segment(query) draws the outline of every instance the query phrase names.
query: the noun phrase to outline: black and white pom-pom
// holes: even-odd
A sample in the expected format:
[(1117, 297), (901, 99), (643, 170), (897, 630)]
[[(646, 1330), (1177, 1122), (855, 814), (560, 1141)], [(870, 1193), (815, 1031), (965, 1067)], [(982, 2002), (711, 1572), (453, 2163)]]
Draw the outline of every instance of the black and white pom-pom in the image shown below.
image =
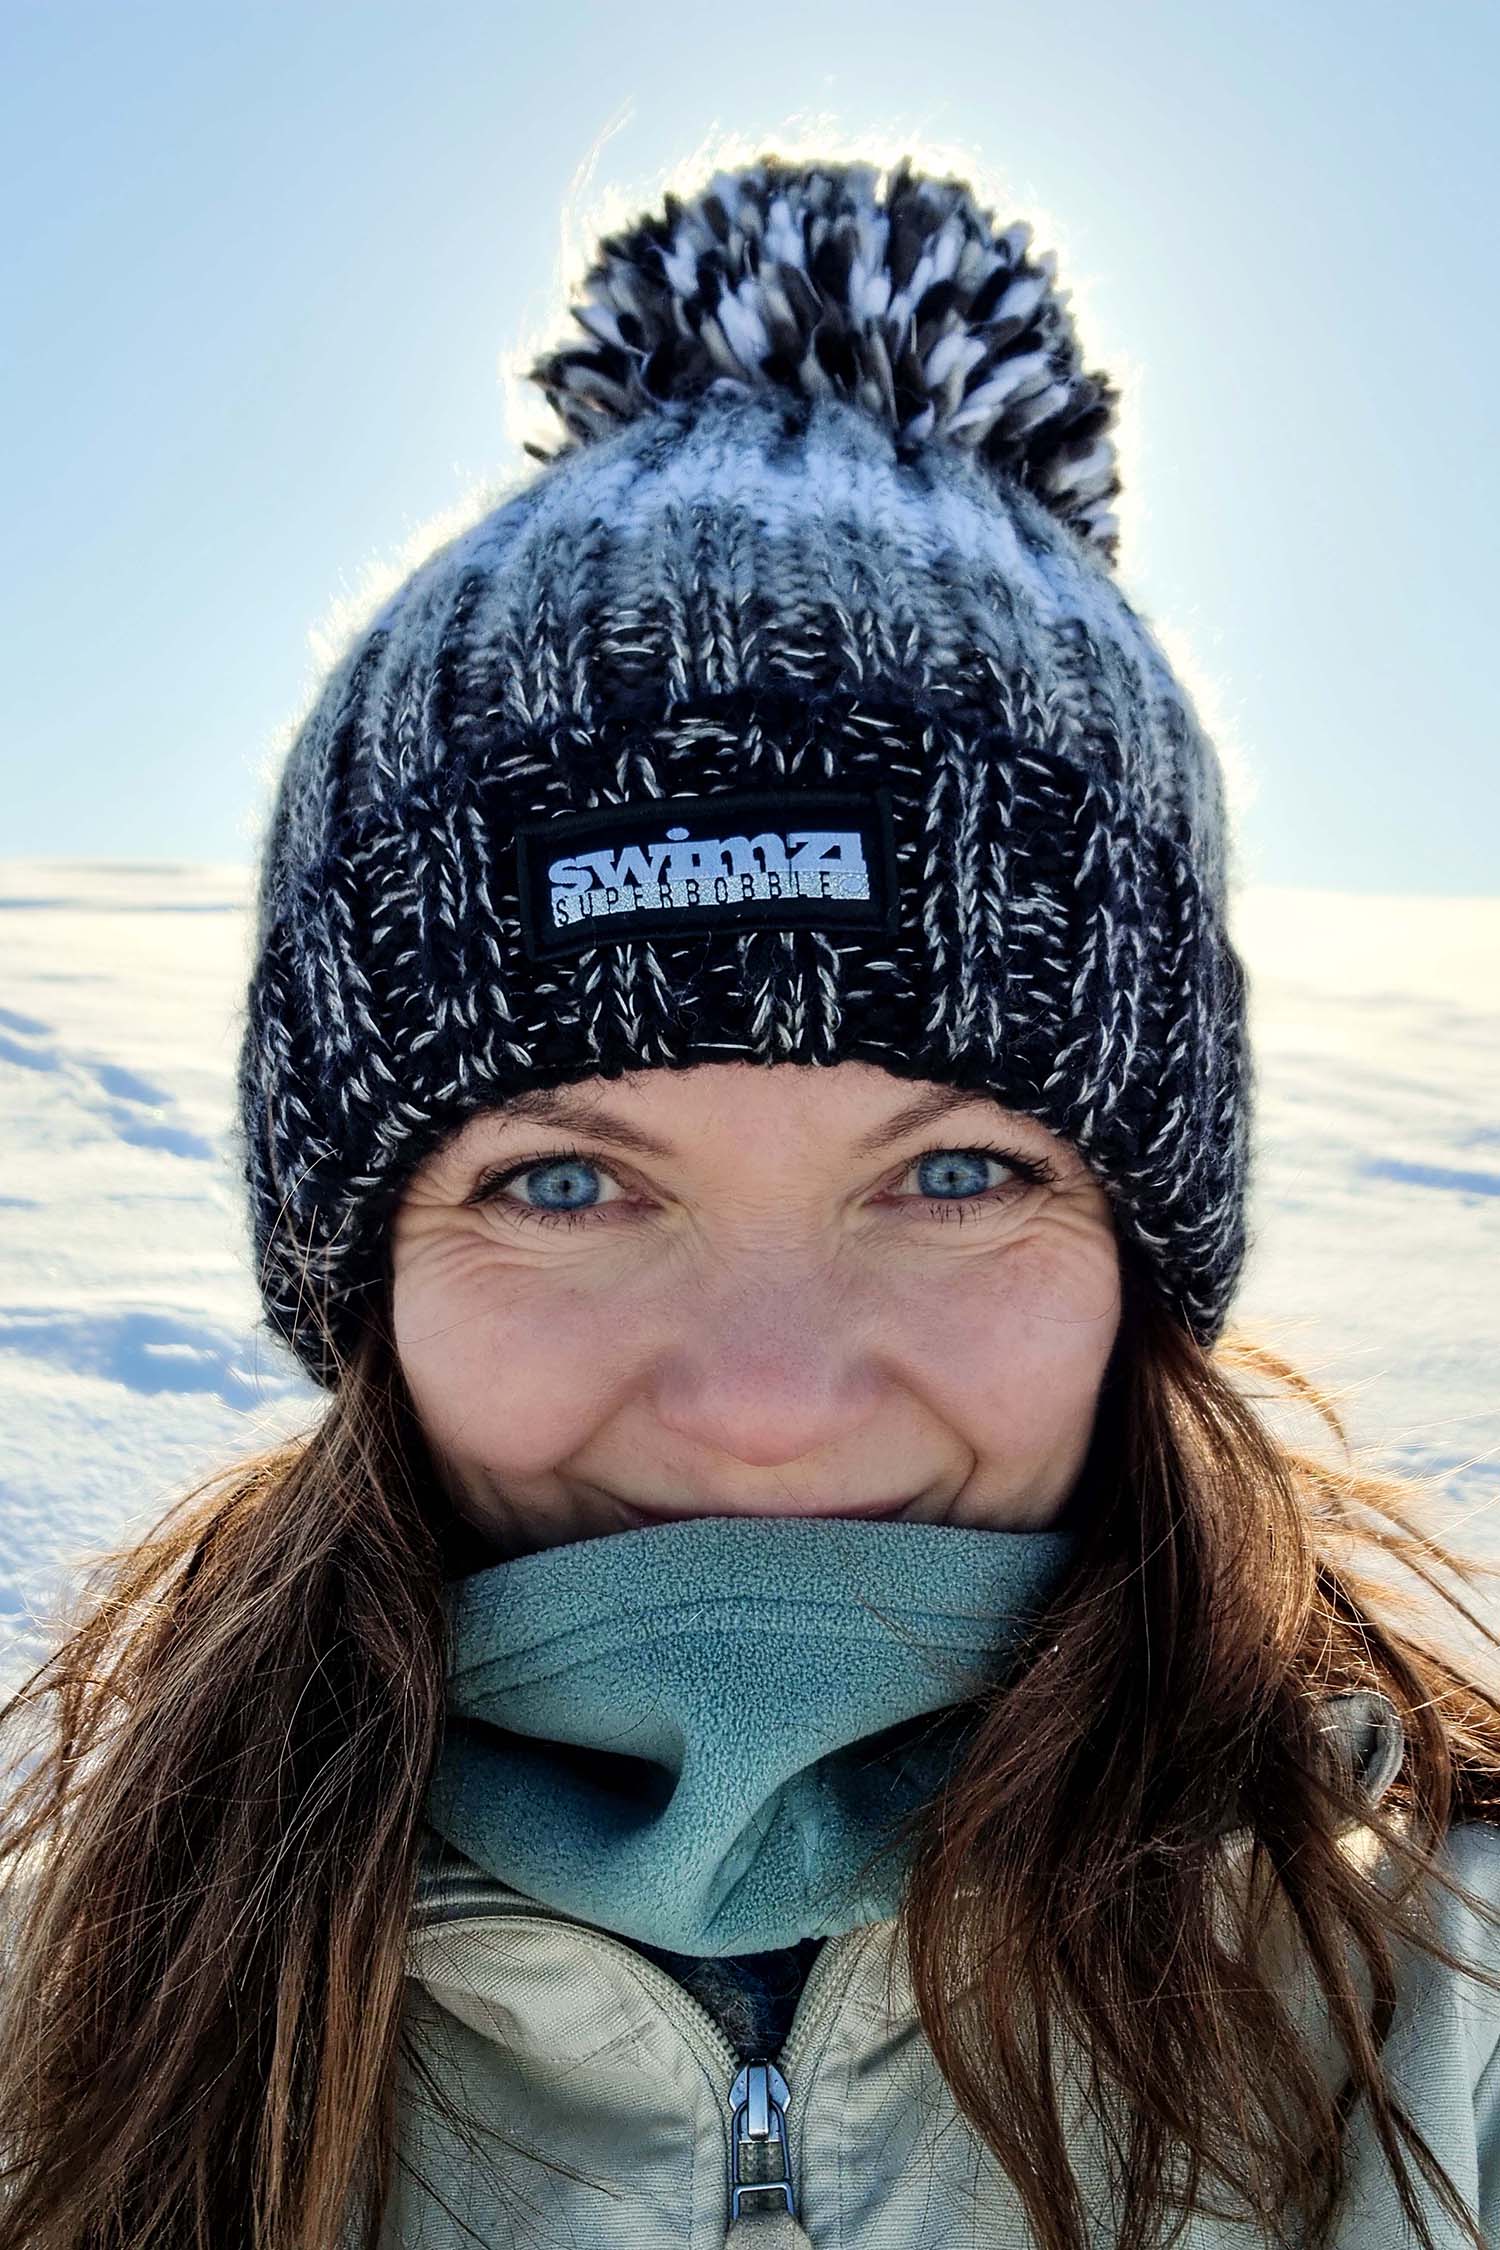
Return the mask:
[(530, 444), (534, 457), (550, 461), (657, 408), (724, 382), (777, 387), (793, 396), (843, 395), (891, 425), (905, 451), (936, 440), (963, 445), (1030, 490), (1113, 565), (1119, 528), (1109, 505), (1121, 488), (1111, 428), (1118, 396), (1105, 372), (1084, 373), (1066, 291), (1055, 288), (1055, 252), (1028, 261), (1029, 223), (998, 230), (964, 183), (913, 172), (904, 157), (877, 193), (878, 167), (860, 162), (794, 166), (768, 155), (740, 172), (721, 172), (690, 202), (667, 193), (661, 210), (602, 240), (572, 314), (592, 341), (555, 348), (527, 370), (562, 419), (570, 438), (550, 454)]

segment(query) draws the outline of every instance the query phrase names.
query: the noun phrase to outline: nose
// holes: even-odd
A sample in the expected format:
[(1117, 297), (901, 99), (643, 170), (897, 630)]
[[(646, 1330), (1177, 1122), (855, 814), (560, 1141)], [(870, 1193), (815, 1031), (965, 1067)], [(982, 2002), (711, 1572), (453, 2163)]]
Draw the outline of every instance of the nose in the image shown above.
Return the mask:
[(871, 1420), (879, 1399), (883, 1377), (864, 1339), (864, 1325), (845, 1293), (831, 1291), (826, 1275), (784, 1264), (775, 1275), (753, 1272), (739, 1262), (679, 1307), (670, 1342), (658, 1360), (652, 1394), (658, 1423), (702, 1449), (756, 1468), (779, 1468), (847, 1441)]

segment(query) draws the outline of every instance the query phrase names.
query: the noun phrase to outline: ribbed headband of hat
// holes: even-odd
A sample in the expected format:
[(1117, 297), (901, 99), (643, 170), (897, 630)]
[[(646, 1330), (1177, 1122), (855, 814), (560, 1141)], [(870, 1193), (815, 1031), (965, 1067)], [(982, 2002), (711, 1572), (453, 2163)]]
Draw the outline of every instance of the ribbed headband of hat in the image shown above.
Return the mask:
[(1031, 260), (1026, 223), (999, 230), (962, 183), (856, 163), (790, 167), (769, 156), (603, 241), (573, 314), (586, 333), (531, 368), (569, 433), (539, 473), (421, 564), (337, 660), (285, 758), (265, 839), (239, 1075), (239, 1139), (266, 1315), (320, 1385), (331, 1386), (386, 1275), (387, 1218), (411, 1169), (467, 1117), (525, 1088), (712, 1061), (824, 1064), (850, 1059), (987, 1093), (1072, 1141), (1111, 1191), (1120, 1233), (1201, 1344), (1218, 1337), (1243, 1262), (1250, 1091), (1244, 973), (1225, 931), (1227, 842), (1220, 761), (1151, 632), (1116, 584), (1111, 384), (1084, 370), (1052, 253)]

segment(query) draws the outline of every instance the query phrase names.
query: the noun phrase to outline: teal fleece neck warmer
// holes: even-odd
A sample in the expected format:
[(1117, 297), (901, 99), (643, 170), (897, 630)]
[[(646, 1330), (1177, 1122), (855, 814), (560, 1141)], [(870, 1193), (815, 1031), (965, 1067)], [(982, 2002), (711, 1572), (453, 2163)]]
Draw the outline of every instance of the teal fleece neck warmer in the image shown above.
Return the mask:
[(904, 1844), (866, 1872), (862, 1865), (903, 1816), (936, 1788), (977, 1712), (954, 1708), (1012, 1670), (1025, 1634), (1078, 1549), (1076, 1530), (1000, 1532), (902, 1522), (702, 1517), (536, 1550), (448, 1582), (453, 1636), (446, 1732), (425, 1809), (432, 1828), (484, 1871), (535, 1900), (636, 1941), (697, 1956), (762, 1952), (894, 1914), (908, 1853)]

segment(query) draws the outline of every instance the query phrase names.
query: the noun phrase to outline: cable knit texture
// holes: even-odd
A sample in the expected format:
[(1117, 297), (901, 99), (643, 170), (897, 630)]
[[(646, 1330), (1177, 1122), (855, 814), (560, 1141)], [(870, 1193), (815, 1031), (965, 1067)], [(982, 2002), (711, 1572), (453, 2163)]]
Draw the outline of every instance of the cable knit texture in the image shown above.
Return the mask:
[(1243, 1263), (1250, 1105), (1244, 972), (1226, 933), (1227, 836), (1219, 759), (1150, 630), (1115, 582), (1113, 391), (1084, 370), (1051, 257), (1030, 261), (1024, 224), (999, 230), (959, 183), (766, 161), (606, 242), (575, 314), (588, 337), (533, 368), (570, 434), (532, 480), (416, 569), (336, 663), (286, 757), (265, 842), (239, 1073), (239, 1142), (266, 1316), (319, 1382), (330, 1385), (384, 1271), (387, 1218), (411, 1168), (466, 1117), (522, 1088), (709, 1061), (868, 1063), (988, 1092), (1074, 1142), (1112, 1192), (1119, 1226), (1200, 1342), (1218, 1336)]

